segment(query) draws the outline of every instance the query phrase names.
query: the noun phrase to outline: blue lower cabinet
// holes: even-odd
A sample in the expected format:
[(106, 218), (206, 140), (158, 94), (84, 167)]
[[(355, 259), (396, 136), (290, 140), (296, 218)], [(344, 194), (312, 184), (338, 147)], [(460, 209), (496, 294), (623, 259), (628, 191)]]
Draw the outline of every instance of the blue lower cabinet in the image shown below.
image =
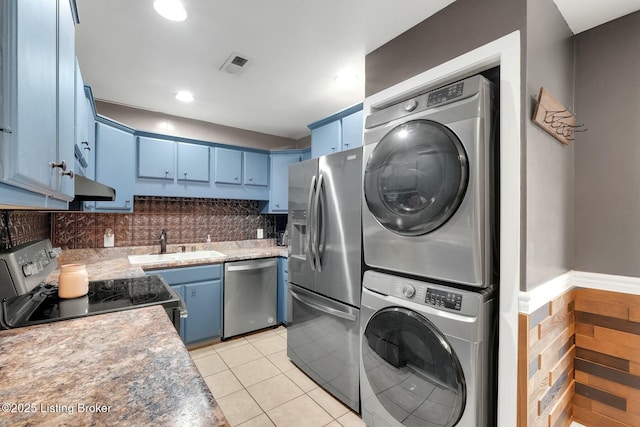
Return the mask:
[(160, 274), (165, 280), (183, 299), (187, 307), (188, 315), (187, 319), (182, 319), (180, 335), (185, 344), (190, 344), (222, 337), (222, 293), (223, 289), (222, 282), (222, 268), (220, 264), (147, 271), (146, 274)]
[(184, 335), (183, 339), (186, 344), (192, 343), (206, 339), (221, 336), (222, 326), (221, 305), (222, 297), (222, 289), (221, 280), (203, 282), (184, 285), (184, 299), (189, 315), (185, 322)]
[(277, 293), (277, 300), (278, 304), (277, 311), (277, 322), (286, 324), (288, 323), (287, 314), (287, 293), (288, 285), (287, 287), (288, 279), (288, 259), (283, 257), (278, 257), (278, 271), (277, 278), (278, 282)]

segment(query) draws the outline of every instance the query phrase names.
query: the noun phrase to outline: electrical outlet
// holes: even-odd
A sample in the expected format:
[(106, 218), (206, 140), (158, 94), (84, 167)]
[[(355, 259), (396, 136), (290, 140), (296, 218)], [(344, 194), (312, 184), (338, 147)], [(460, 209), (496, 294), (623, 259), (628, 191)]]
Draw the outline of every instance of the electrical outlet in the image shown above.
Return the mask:
[(262, 239), (263, 237), (263, 229), (259, 229), (261, 228), (257, 229), (257, 237), (258, 239)]

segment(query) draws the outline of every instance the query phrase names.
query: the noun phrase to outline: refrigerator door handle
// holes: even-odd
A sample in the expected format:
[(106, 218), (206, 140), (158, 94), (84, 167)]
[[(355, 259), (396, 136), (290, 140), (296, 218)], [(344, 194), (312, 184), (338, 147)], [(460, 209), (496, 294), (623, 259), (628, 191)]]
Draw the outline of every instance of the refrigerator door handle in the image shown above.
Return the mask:
[[(314, 231), (315, 235), (314, 242), (314, 249), (316, 257), (316, 268), (318, 272), (322, 272), (322, 262), (320, 254), (320, 236), (325, 234), (319, 230), (324, 227), (318, 219), (321, 213), (321, 208), (323, 208), (322, 202), (321, 198), (322, 188), (324, 184), (324, 175), (319, 173), (319, 177), (315, 192), (314, 209), (315, 216), (314, 225)], [(321, 218), (324, 220), (324, 217)]]
[(312, 271), (316, 270), (315, 266), (314, 235), (313, 231), (314, 229), (314, 217), (313, 213), (314, 211), (313, 206), (314, 194), (316, 190), (316, 176), (314, 175), (311, 181), (309, 192), (309, 197), (308, 199), (306, 225), (307, 235), (308, 253)]
[(291, 296), (303, 304), (315, 309), (323, 312), (330, 315), (348, 320), (353, 322), (357, 321), (357, 317), (350, 313), (345, 312), (329, 307), (325, 306), (300, 295), (291, 289), (289, 289)]

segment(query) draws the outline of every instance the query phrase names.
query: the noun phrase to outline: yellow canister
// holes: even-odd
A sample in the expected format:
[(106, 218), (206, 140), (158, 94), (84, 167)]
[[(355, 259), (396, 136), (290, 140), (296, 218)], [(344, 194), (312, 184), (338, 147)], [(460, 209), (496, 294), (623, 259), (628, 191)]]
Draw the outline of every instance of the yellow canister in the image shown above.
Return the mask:
[(60, 266), (60, 274), (58, 282), (58, 296), (61, 298), (75, 298), (83, 296), (88, 293), (88, 274), (84, 264), (68, 264)]

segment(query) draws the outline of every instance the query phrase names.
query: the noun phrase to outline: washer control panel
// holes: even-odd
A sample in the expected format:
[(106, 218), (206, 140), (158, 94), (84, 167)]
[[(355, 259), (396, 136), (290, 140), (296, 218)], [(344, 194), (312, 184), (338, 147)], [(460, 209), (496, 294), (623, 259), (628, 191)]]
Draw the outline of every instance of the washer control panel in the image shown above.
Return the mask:
[[(393, 286), (384, 293), (407, 300), (412, 301), (426, 305), (458, 311), (462, 311), (462, 306), (463, 294), (459, 293), (454, 289), (441, 289), (418, 282), (400, 279), (393, 280)], [(380, 292), (380, 289), (374, 289)]]
[(435, 289), (431, 288), (427, 288), (426, 293), (425, 299), (425, 303), (431, 305), (439, 307), (443, 307), (459, 311), (461, 310), (462, 300), (462, 294), (457, 293), (453, 292)]

